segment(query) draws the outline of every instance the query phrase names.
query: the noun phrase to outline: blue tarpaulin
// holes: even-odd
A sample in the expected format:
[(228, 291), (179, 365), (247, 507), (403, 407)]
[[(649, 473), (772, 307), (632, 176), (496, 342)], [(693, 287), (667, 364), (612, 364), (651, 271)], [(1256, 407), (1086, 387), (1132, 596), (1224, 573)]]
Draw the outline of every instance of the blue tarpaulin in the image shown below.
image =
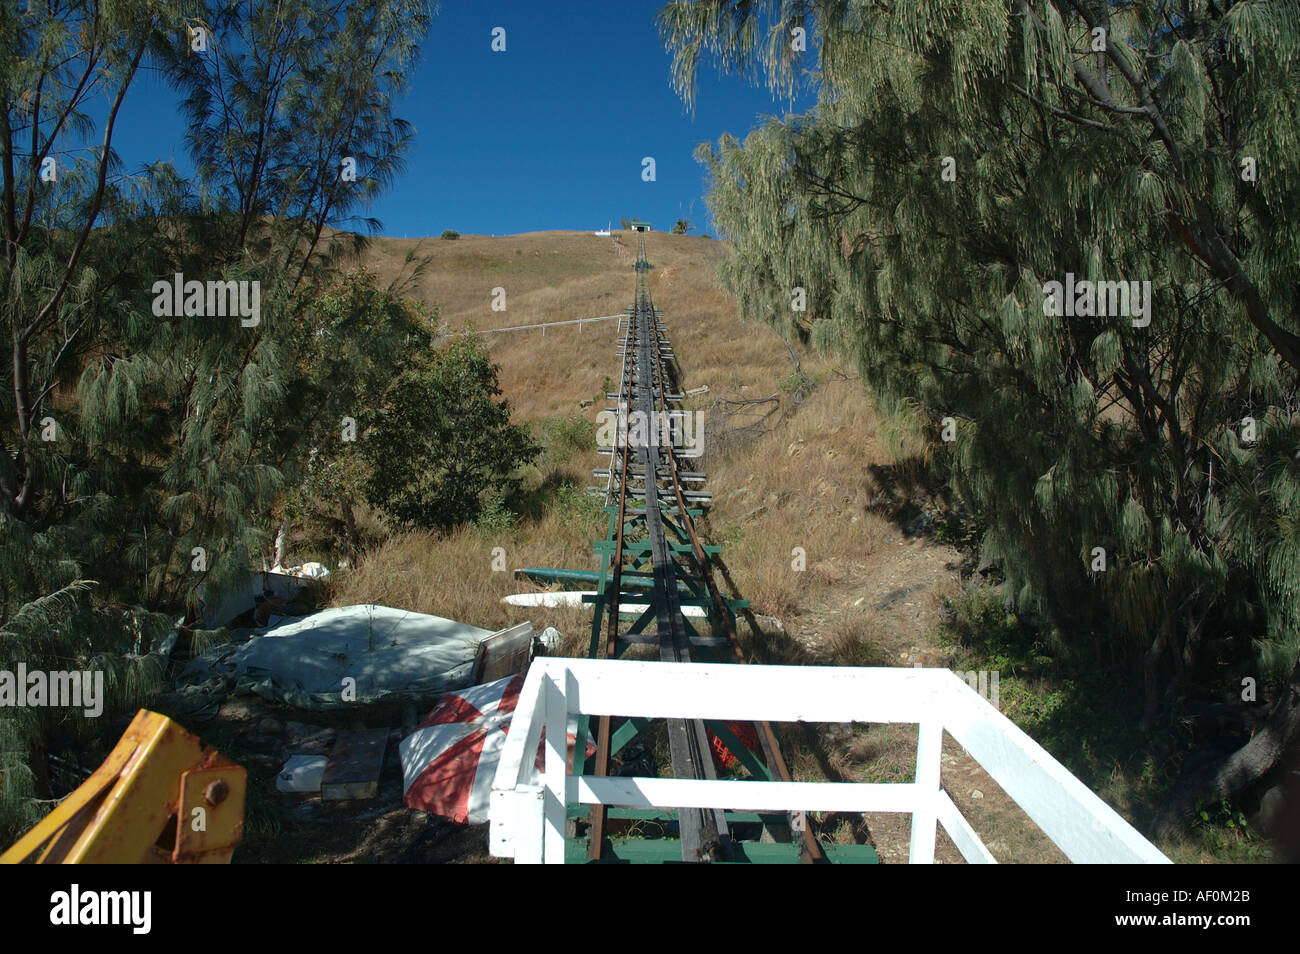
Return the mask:
[(242, 645), (221, 645), (192, 660), (180, 677), (180, 686), (203, 690), (222, 688), (239, 692), (250, 692), (306, 709), (329, 709), (395, 697), (426, 698), (469, 685), (478, 644), (493, 632), (441, 617), (371, 604), (333, 608), (297, 619), (285, 618), (264, 635), (258, 635)]

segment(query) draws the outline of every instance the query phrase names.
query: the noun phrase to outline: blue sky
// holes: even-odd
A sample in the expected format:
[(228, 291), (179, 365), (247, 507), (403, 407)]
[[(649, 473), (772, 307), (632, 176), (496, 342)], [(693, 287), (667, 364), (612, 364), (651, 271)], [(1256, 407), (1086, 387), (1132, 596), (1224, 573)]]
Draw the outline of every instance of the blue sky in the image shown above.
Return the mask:
[[(728, 131), (742, 137), (765, 116), (791, 112), (789, 102), (773, 100), (766, 90), (702, 66), (695, 115), (689, 115), (669, 84), (670, 57), (663, 47), (654, 20), (663, 0), (444, 0), (422, 49), (421, 60), (396, 111), (417, 128), (405, 173), (369, 212), (383, 222), (382, 234), (398, 237), (436, 235), (448, 227), (466, 234), (503, 234), (548, 229), (595, 229), (626, 215), (645, 218), (664, 231), (680, 216), (690, 217), (698, 233), (711, 231), (704, 199), (705, 172), (692, 156), (697, 145)], [(184, 123), (174, 107), (178, 97), (147, 73), (132, 90), (119, 122), (116, 147), (128, 170), (150, 160), (174, 158), (182, 172), (190, 171), (183, 149)], [(491, 51), (493, 27), (506, 29), (506, 52)], [(656, 160), (656, 182), (642, 182), (642, 158)], [(800, 112), (811, 103), (804, 98), (793, 105)]]

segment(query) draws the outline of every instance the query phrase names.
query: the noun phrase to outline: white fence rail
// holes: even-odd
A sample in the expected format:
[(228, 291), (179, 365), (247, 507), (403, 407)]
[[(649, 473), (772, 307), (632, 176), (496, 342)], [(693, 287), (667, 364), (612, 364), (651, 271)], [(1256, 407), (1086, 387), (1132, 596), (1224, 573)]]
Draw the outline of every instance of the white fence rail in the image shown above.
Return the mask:
[[(940, 823), (968, 862), (996, 863), (980, 838), (940, 786), (942, 736), (946, 729), (1072, 861), (1094, 863), (1168, 863), (1168, 859), (1044, 750), (949, 670), (935, 669), (759, 666), (544, 658), (534, 661), (528, 673), (494, 781), (490, 809), (491, 854), (525, 863), (564, 863), (567, 803), (601, 804), (641, 808), (717, 808), (752, 811), (906, 812), (912, 814), (910, 862), (932, 863), (937, 827)], [(919, 727), (915, 782), (890, 784), (776, 782), (569, 775), (566, 764), (566, 732), (571, 714), (784, 722), (916, 723)], [(535, 757), (545, 727), (545, 769), (539, 773)]]

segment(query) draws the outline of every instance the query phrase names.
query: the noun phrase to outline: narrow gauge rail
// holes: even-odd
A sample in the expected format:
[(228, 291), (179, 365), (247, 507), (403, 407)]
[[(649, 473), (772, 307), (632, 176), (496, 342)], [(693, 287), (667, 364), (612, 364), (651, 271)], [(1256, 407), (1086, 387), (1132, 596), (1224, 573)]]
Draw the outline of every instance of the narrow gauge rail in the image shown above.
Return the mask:
[[(626, 330), (619, 347), (622, 366), (619, 390), (605, 396), (619, 402), (612, 411), (624, 420), (651, 421), (649, 428), (618, 427), (619, 437), (601, 451), (609, 454), (609, 464), (595, 473), (606, 478), (604, 493), (610, 524), (608, 537), (595, 546), (602, 565), (597, 581), (589, 656), (600, 658), (603, 628), (603, 658), (615, 659), (633, 644), (656, 644), (661, 661), (745, 662), (736, 638), (736, 610), (748, 607), (743, 600), (725, 598), (714, 579), (710, 560), (719, 548), (701, 545), (694, 523), (702, 511), (688, 504), (708, 501), (708, 494), (682, 489), (685, 481), (703, 481), (703, 473), (684, 469), (677, 450), (652, 422), (674, 420), (683, 414), (673, 351), (648, 287), (645, 236), (641, 234), (635, 266), (637, 278), (635, 303), (627, 312)], [(712, 745), (724, 747), (757, 779), (792, 780), (771, 724), (759, 723), (746, 727), (720, 722), (678, 719), (668, 721), (668, 741), (675, 778), (716, 779)], [(756, 860), (757, 850), (734, 836), (727, 812), (683, 807), (676, 811), (682, 861), (691, 862)], [(827, 856), (801, 813), (741, 820), (743, 825), (757, 820), (776, 840), (791, 840), (786, 857), (808, 863), (826, 862)], [(615, 732), (610, 716), (601, 716), (595, 728), (597, 747), (587, 770), (598, 775), (609, 774), (611, 757), (649, 725), (644, 720), (628, 719)], [(608, 830), (609, 806), (594, 806), (588, 818), (586, 860), (623, 860)], [(649, 605), (640, 617), (620, 632), (619, 601), (646, 601), (645, 584), (652, 582)], [(682, 611), (683, 605), (703, 606), (707, 611), (708, 635), (701, 635)], [(578, 738), (586, 738), (589, 728), (585, 715), (580, 722)], [(625, 576), (641, 592), (623, 592)], [(654, 622), (654, 635), (644, 632)]]

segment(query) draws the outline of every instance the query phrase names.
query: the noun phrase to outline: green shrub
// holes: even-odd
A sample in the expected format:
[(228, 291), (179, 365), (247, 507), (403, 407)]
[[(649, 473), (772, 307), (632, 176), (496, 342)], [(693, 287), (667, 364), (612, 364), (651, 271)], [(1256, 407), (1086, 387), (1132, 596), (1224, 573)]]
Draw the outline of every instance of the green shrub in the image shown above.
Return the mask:
[(486, 533), (500, 533), (510, 530), (516, 523), (517, 515), (507, 507), (503, 499), (499, 498), (494, 498), (485, 505), (474, 523), (475, 528)]
[(548, 458), (554, 463), (564, 463), (576, 453), (593, 450), (595, 446), (595, 423), (579, 415), (555, 416), (545, 419), (541, 424), (542, 435)]
[(446, 530), (479, 517), (487, 500), (518, 490), (517, 469), (531, 463), (541, 450), (524, 428), (511, 423), (508, 402), (495, 400), (500, 394), (495, 366), (478, 338), (465, 337), (430, 355), (428, 367), (408, 370), (392, 384), (375, 416), (374, 427), (367, 439), (366, 451), (375, 462), (366, 487), (370, 502), (406, 526)]
[(603, 514), (603, 500), (588, 492), (581, 484), (566, 479), (555, 491), (552, 502), (552, 509), (565, 518), (590, 521), (598, 527)]

